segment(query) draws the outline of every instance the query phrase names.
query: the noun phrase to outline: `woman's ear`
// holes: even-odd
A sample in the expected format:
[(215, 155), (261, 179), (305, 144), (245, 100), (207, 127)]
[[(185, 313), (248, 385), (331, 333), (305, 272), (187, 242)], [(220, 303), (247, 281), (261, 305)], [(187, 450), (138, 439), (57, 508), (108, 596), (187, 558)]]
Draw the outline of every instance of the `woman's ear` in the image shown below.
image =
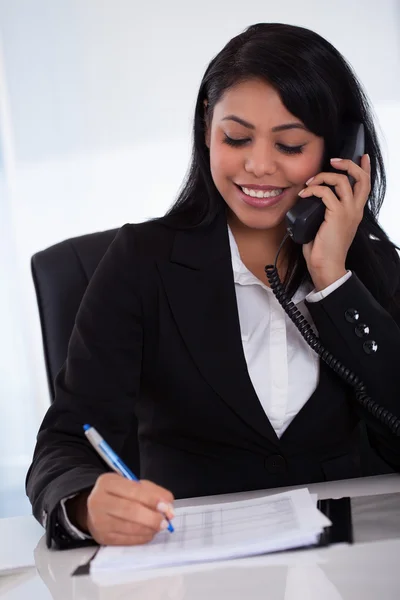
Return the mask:
[(205, 142), (207, 147), (210, 148), (210, 127), (208, 107), (208, 101), (204, 100), (203, 104), (204, 108), (204, 113), (205, 133)]

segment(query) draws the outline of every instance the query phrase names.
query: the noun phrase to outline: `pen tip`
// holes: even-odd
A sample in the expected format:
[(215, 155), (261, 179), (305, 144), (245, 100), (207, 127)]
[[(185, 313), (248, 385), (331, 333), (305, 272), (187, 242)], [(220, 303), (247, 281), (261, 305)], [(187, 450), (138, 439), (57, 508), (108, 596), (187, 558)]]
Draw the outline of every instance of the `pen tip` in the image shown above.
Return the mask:
[(83, 427), (84, 431), (86, 431), (92, 427), (88, 424), (85, 424)]

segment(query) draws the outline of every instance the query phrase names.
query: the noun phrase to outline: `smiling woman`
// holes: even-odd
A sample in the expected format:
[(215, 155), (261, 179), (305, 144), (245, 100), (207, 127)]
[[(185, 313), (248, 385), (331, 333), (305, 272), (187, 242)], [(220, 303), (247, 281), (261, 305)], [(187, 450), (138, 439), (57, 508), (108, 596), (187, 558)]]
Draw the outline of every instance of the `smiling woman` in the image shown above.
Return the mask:
[[(285, 230), (284, 215), (293, 205), (305, 182), (321, 170), (324, 151), (324, 140), (307, 129), (304, 124), (293, 116), (284, 105), (276, 89), (264, 81), (255, 79), (240, 83), (228, 89), (215, 107), (211, 122), (207, 125), (206, 138), (207, 146), (210, 150), (210, 168), (214, 183), (229, 208), (229, 222), (239, 227), (249, 227), (260, 232), (253, 232), (252, 237), (259, 235), (261, 239), (266, 240), (265, 230), (279, 228), (279, 234), (282, 238)], [(276, 248), (275, 243), (271, 249), (270, 260)]]
[[(239, 244), (242, 256), (258, 254), (258, 260), (245, 260), (246, 267), (264, 281), (264, 264), (272, 263), (284, 233), (284, 217), (309, 179), (329, 166), (329, 159), (337, 156), (343, 143), (343, 123), (350, 120), (363, 123), (366, 131), (366, 149), (371, 161), (370, 191), (361, 222), (347, 254), (348, 268), (355, 268), (355, 259), (360, 278), (384, 305), (391, 304), (397, 279), (393, 280), (381, 266), (380, 257), (367, 241), (371, 235), (381, 240), (381, 249), (395, 259), (395, 248), (378, 223), (377, 218), (386, 190), (385, 170), (367, 98), (351, 68), (337, 50), (320, 36), (306, 29), (279, 24), (256, 24), (229, 41), (208, 67), (200, 87), (195, 110), (193, 160), (186, 185), (164, 221), (181, 227), (200, 226), (212, 222), (216, 214), (228, 207), (227, 219)], [(278, 262), (279, 271), (291, 296), (302, 282), (311, 280), (302, 248), (288, 240)], [(272, 190), (271, 195), (283, 190), (276, 198), (260, 198), (253, 190)], [(250, 227), (252, 235), (246, 235), (246, 227)]]
[[(210, 63), (201, 83), (195, 110), (193, 161), (177, 202), (164, 217), (145, 223), (122, 227), (91, 280), (78, 312), (66, 363), (55, 381), (55, 399), (42, 424), (26, 486), (36, 517), (47, 527), (47, 542), (64, 548), (94, 540), (102, 544), (135, 545), (151, 540), (163, 526), (162, 507), (173, 519), (173, 497), (191, 497), (355, 477), (371, 472), (371, 448), (366, 463), (361, 458), (360, 427), (366, 428), (371, 445), (382, 459), (383, 468), (400, 470), (400, 439), (381, 429), (379, 422), (354, 401), (353, 390), (310, 349), (267, 285), (264, 266), (273, 261), (285, 232), (284, 218), (300, 194), (317, 194), (326, 207), (325, 218), (313, 242), (302, 247), (288, 240), (278, 266), (292, 300), (318, 333), (322, 344), (365, 383), (369, 396), (396, 415), (400, 414), (398, 391), (400, 387), (400, 263), (396, 250), (376, 220), (385, 192), (385, 173), (369, 106), (355, 75), (337, 50), (317, 34), (303, 28), (280, 24), (257, 24), (232, 39)], [(82, 426), (89, 421), (122, 459), (132, 468), (131, 432), (137, 430), (140, 454), (140, 484), (110, 473), (84, 438)], [(343, 126), (348, 119), (364, 125), (366, 150), (360, 166), (349, 160), (336, 161), (334, 173), (325, 170), (342, 146)], [(353, 190), (346, 173), (355, 179)]]

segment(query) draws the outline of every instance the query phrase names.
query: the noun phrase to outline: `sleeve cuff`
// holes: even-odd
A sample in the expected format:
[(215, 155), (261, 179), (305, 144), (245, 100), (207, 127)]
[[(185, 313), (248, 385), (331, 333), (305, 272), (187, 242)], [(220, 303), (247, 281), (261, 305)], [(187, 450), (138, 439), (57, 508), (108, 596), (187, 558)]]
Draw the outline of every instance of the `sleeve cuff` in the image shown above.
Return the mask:
[(78, 494), (74, 494), (65, 498), (60, 501), (59, 514), (59, 518), (60, 522), (67, 532), (73, 539), (78, 540), (83, 540), (94, 539), (89, 535), (84, 533), (71, 523), (68, 517), (65, 504), (67, 500), (74, 498)]
[(314, 291), (310, 292), (306, 297), (306, 301), (310, 303), (315, 303), (320, 301), (325, 298), (330, 294), (337, 289), (342, 285), (351, 277), (352, 273), (351, 271), (347, 271), (347, 273), (339, 279), (327, 287), (322, 290), (318, 292)]

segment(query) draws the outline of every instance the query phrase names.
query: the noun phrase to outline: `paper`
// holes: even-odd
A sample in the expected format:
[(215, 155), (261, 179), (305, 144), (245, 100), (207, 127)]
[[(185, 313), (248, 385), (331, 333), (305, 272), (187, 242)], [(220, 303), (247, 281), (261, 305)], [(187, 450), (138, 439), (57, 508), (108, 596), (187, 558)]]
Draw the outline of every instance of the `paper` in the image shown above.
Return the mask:
[(116, 546), (102, 547), (91, 564), (91, 572), (111, 572), (181, 565), (250, 556), (315, 544), (323, 528), (332, 524), (317, 508), (307, 489), (301, 489), (261, 498), (227, 503), (180, 508), (176, 510), (176, 516), (173, 522), (175, 530), (172, 534), (166, 531), (160, 533), (149, 543), (143, 546)]

